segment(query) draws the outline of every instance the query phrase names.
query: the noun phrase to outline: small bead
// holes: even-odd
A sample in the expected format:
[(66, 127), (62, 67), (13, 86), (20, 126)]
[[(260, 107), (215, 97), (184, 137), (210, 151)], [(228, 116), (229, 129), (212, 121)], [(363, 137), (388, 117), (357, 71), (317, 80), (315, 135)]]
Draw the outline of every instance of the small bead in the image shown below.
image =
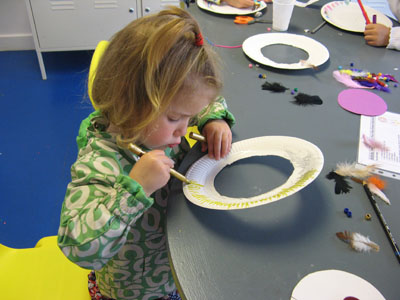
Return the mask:
[(265, 74), (263, 74), (262, 77), (264, 79), (266, 79), (267, 75)]
[(269, 27), (267, 27), (267, 31), (271, 31), (271, 28)]
[(341, 70), (342, 70), (343, 67), (342, 66), (338, 66), (338, 69)]
[(259, 66), (259, 64), (254, 65), (256, 66), (257, 69)]
[(260, 73), (258, 77), (260, 78), (263, 78), (263, 75), (261, 74)]
[(394, 84), (394, 87), (397, 88), (398, 86), (398, 84)]
[(295, 93), (295, 91), (293, 89), (291, 92), (291, 95), (294, 95)]
[(366, 215), (365, 213), (365, 219), (367, 220), (371, 220), (372, 216), (371, 218), (371, 214), (367, 213)]
[(346, 214), (350, 211), (349, 208), (345, 208), (344, 211), (345, 215)]
[(253, 68), (253, 65), (251, 64), (248, 65), (249, 68)]
[(353, 67), (354, 65), (354, 63), (350, 63), (350, 66)]
[(347, 212), (347, 217), (350, 218), (352, 217), (352, 212), (350, 211)]
[(297, 92), (299, 90), (296, 88), (294, 88), (294, 91)]

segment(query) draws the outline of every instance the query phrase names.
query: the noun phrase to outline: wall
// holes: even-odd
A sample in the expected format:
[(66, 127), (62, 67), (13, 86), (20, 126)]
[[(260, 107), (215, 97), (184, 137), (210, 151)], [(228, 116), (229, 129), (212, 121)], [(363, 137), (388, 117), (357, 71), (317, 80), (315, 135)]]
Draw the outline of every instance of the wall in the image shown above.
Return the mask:
[(35, 49), (26, 6), (25, 0), (0, 0), (0, 51), (13, 50), (28, 50)]

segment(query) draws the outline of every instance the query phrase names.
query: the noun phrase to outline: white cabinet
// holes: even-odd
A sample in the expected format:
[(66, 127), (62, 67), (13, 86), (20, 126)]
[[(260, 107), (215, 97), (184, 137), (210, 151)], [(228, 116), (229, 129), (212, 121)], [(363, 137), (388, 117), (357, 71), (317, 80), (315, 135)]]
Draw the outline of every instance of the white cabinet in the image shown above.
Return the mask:
[(35, 46), (43, 79), (47, 78), (42, 55), (42, 52), (53, 51), (85, 50), (94, 49), (99, 41), (104, 40), (108, 40), (111, 36), (133, 20), (147, 14), (156, 12), (164, 8), (169, 5), (179, 6), (179, 0), (171, 0), (167, 1), (161, 0), (25, 0), (31, 25)]

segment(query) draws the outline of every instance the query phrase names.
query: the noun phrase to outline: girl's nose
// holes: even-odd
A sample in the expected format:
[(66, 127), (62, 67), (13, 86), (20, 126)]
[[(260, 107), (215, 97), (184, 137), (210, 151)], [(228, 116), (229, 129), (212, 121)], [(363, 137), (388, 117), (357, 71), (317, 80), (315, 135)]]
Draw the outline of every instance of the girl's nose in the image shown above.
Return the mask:
[(187, 131), (188, 126), (188, 122), (182, 122), (176, 129), (174, 133), (175, 136), (179, 136), (180, 137), (185, 136), (185, 135)]

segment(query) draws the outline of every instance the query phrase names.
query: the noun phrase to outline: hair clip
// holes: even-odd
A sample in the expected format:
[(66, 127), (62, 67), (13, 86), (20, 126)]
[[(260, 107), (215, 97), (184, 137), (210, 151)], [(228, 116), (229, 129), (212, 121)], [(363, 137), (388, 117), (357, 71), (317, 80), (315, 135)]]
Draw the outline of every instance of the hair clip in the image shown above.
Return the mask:
[(197, 33), (196, 36), (195, 45), (200, 47), (201, 46), (203, 45), (203, 37), (201, 33), (202, 32)]

